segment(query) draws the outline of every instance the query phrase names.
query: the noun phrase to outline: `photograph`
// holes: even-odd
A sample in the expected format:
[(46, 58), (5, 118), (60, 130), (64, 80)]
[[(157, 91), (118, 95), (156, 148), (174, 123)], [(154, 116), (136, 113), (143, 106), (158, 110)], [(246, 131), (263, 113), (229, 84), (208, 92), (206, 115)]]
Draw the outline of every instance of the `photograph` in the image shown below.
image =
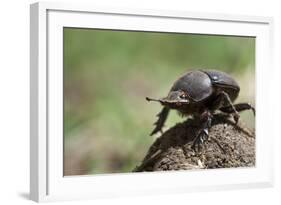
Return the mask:
[(70, 176), (163, 171), (174, 171), (231, 168), (255, 167), (256, 161), (255, 112), (256, 74), (255, 70), (256, 55), (256, 36), (244, 36), (163, 32), (64, 27), (63, 32), (63, 176)]

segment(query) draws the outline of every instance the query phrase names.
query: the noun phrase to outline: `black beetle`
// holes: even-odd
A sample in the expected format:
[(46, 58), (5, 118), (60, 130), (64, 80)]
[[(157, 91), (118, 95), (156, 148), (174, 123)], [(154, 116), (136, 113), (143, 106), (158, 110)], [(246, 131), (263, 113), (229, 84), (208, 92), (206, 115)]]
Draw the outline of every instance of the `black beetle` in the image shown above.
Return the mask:
[(255, 109), (248, 103), (244, 103), (232, 104), (238, 96), (240, 88), (237, 82), (230, 76), (224, 72), (213, 70), (195, 70), (186, 73), (174, 83), (167, 97), (159, 99), (145, 98), (149, 101), (156, 101), (161, 103), (164, 107), (161, 112), (157, 116), (160, 118), (155, 122), (156, 128), (151, 132), (151, 136), (159, 131), (161, 131), (167, 118), (170, 109), (175, 109), (184, 116), (192, 116), (195, 118), (199, 119), (201, 129), (195, 138), (193, 145), (193, 149), (196, 144), (202, 144), (208, 137), (208, 130), (211, 126), (212, 116), (215, 111), (219, 110), (225, 113), (233, 114), (235, 122), (237, 123), (239, 118), (239, 114), (238, 112), (251, 109), (255, 116)]

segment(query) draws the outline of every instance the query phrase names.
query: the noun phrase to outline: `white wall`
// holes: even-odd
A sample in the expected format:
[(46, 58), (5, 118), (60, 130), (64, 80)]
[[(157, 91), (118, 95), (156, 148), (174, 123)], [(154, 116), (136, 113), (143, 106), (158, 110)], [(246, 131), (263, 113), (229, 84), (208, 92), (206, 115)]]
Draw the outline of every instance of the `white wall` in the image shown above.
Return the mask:
[[(1, 166), (0, 171), (0, 204), (31, 204), (32, 202), (27, 200), (29, 188), (29, 4), (35, 1), (21, 0), (11, 0), (9, 1), (1, 1), (1, 16), (0, 20), (1, 24), (0, 41), (0, 69), (2, 72), (0, 76), (0, 128), (1, 132), (0, 157)], [(113, 0), (96, 0), (97, 4), (102, 5), (147, 8), (154, 9), (203, 11), (235, 14), (273, 16), (275, 21), (275, 28), (274, 32), (275, 38), (275, 64), (276, 72), (273, 76), (273, 81), (276, 81), (276, 99), (273, 99), (277, 107), (280, 103), (281, 87), (280, 79), (281, 77), (280, 60), (281, 46), (280, 42), (281, 32), (281, 14), (280, 7), (277, 0), (258, 1), (236, 0), (227, 1), (223, 0), (201, 1), (186, 1), (174, 0), (170, 1), (158, 0), (121, 1)], [(94, 203), (105, 204), (159, 204), (167, 204), (186, 203), (199, 205), (200, 204), (249, 204), (257, 203), (268, 204), (276, 204), (281, 202), (280, 157), (280, 139), (277, 135), (276, 142), (275, 158), (276, 164), (276, 188), (217, 192), (199, 193), (192, 193), (176, 195), (143, 197), (123, 199), (117, 199), (75, 202), (67, 202), (71, 204), (90, 204)], [(275, 117), (280, 112), (280, 108), (276, 108)], [(275, 120), (275, 129), (281, 123)]]

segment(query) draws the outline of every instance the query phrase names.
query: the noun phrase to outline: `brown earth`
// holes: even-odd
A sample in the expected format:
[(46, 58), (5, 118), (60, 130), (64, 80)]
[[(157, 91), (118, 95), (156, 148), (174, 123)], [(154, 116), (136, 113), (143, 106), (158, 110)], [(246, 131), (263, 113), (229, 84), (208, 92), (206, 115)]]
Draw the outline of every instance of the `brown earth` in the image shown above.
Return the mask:
[(199, 129), (198, 122), (192, 119), (189, 119), (182, 123), (176, 125), (165, 132), (152, 144), (141, 164), (134, 169), (133, 172), (152, 171), (177, 170), (204, 169), (211, 168), (249, 167), (255, 166), (255, 133), (247, 128), (243, 124), (241, 121), (236, 125), (232, 119), (225, 115), (217, 114), (214, 118), (211, 128), (209, 130), (209, 139), (201, 146), (195, 150), (191, 148), (194, 139)]

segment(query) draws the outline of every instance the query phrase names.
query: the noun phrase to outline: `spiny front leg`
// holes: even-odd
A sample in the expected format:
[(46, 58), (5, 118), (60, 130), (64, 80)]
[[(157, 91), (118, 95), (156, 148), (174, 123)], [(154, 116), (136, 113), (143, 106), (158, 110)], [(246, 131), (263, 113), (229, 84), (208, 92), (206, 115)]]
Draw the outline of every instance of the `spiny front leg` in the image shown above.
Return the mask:
[(207, 110), (202, 113), (199, 118), (200, 128), (197, 135), (196, 136), (193, 142), (192, 149), (197, 150), (199, 150), (200, 146), (207, 140), (208, 140), (209, 134), (209, 129), (211, 126), (212, 118), (212, 114)]
[(157, 114), (158, 120), (154, 123), (155, 127), (153, 131), (152, 131), (150, 135), (151, 135), (151, 136), (160, 131), (162, 132), (162, 127), (163, 127), (169, 113), (169, 111), (170, 109), (166, 107), (164, 107), (161, 111), (161, 112)]

